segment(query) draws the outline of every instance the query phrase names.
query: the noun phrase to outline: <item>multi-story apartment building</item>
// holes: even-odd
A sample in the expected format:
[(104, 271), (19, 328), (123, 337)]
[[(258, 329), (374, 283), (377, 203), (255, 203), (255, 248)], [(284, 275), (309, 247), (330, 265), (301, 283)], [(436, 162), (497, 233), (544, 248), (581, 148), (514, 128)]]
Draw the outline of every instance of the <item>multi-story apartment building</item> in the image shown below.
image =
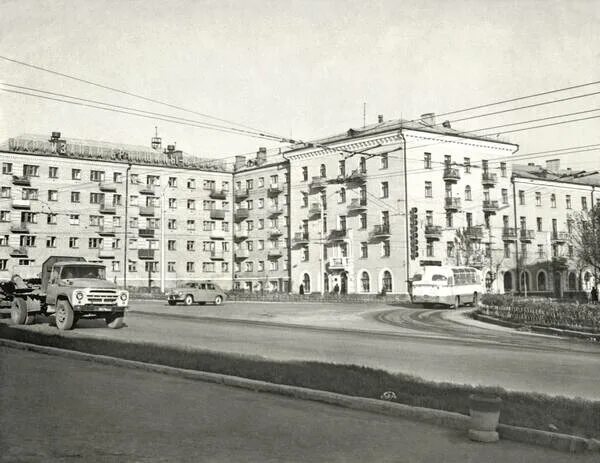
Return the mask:
[(503, 229), (503, 238), (505, 242), (503, 254), (505, 261), (501, 266), (497, 290), (506, 292), (516, 290), (539, 294), (552, 294), (561, 297), (569, 293), (590, 289), (595, 279), (594, 270), (578, 264), (572, 239), (574, 232), (573, 226), (575, 215), (594, 206), (600, 199), (597, 189), (600, 185), (599, 175), (582, 172), (573, 172), (569, 169), (561, 170), (557, 160), (551, 160), (543, 167), (534, 164), (513, 166), (513, 189), (512, 196), (514, 221), (517, 225), (516, 229), (508, 228)]
[(275, 156), (267, 159), (266, 150), (261, 148), (254, 159), (248, 159), (244, 156), (237, 156), (234, 168), (234, 261), (234, 288), (249, 291), (277, 291), (288, 292), (289, 285), (289, 164), (282, 156)]
[(408, 280), (424, 266), (454, 263), (484, 266), (496, 235), (493, 231), (500, 226), (502, 210), (509, 210), (510, 171), (508, 162), (517, 145), (493, 139), (462, 133), (451, 128), (449, 124), (437, 125), (429, 113), (417, 122), (379, 120), (377, 124), (360, 129), (352, 129), (341, 135), (294, 147), (284, 155), (290, 162), (290, 209), (292, 240), (291, 263), (292, 291), (314, 292), (403, 293), (407, 291)]
[(0, 279), (8, 278), (15, 273), (28, 277), (37, 276), (44, 260), (51, 255), (80, 255), (91, 261), (101, 260), (107, 263), (107, 277), (121, 284), (144, 286), (151, 280), (153, 286), (170, 287), (183, 280), (211, 279), (231, 288), (232, 262), (231, 236), (232, 208), (232, 175), (218, 162), (188, 156), (170, 146), (162, 152), (160, 138), (153, 138), (153, 149), (142, 147), (61, 138), (58, 132), (50, 138), (31, 136), (12, 138), (0, 148), (2, 171), (0, 175)]

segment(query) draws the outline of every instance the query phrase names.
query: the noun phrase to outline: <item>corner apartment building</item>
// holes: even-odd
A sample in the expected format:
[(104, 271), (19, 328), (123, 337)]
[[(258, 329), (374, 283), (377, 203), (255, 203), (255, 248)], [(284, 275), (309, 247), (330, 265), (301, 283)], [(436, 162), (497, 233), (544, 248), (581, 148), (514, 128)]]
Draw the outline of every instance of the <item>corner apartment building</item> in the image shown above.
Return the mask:
[(151, 148), (83, 140), (63, 139), (57, 131), (51, 137), (25, 136), (10, 139), (0, 149), (0, 280), (15, 274), (33, 278), (39, 273), (42, 262), (50, 255), (81, 256), (88, 260), (106, 262), (107, 277), (117, 283), (138, 286), (152, 285), (166, 288), (174, 285), (179, 281), (212, 279), (227, 288), (231, 287), (233, 257), (231, 248), (232, 196), (232, 174), (217, 162), (186, 155), (172, 146), (163, 151), (160, 138), (154, 137)]
[[(334, 290), (351, 293), (406, 293), (409, 279), (426, 265), (455, 264), (487, 266), (486, 257), (501, 239), (497, 231), (504, 225), (502, 211), (507, 211), (510, 226), (510, 157), (517, 149), (516, 145), (499, 140), (462, 133), (451, 128), (449, 123), (437, 124), (433, 114), (425, 114), (420, 121), (383, 121), (382, 116), (376, 124), (304, 145), (299, 145), (284, 153), (290, 164), (291, 279), (293, 292), (328, 292)], [(457, 230), (464, 231), (464, 237), (457, 243)]]
[(235, 289), (258, 292), (265, 291), (289, 292), (289, 221), (290, 217), (289, 200), (289, 164), (282, 156), (275, 156), (268, 159), (265, 148), (260, 148), (255, 157), (248, 159), (244, 156), (237, 156), (234, 167), (234, 260), (233, 285)]

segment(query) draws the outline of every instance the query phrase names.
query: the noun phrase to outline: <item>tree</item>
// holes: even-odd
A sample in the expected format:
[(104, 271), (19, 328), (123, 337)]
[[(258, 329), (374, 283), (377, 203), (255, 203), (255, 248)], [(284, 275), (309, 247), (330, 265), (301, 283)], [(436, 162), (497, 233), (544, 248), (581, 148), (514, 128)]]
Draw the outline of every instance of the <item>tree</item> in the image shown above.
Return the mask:
[(480, 245), (471, 237), (466, 228), (456, 229), (456, 235), (454, 240), (455, 246), (455, 256), (456, 265), (463, 265), (468, 266), (481, 267), (484, 261), (483, 251), (481, 249)]
[(573, 214), (570, 218), (572, 226), (572, 230), (571, 237), (574, 248), (574, 255), (581, 267), (589, 266), (594, 270), (594, 274), (598, 274), (600, 270), (600, 205), (597, 204), (590, 209)]

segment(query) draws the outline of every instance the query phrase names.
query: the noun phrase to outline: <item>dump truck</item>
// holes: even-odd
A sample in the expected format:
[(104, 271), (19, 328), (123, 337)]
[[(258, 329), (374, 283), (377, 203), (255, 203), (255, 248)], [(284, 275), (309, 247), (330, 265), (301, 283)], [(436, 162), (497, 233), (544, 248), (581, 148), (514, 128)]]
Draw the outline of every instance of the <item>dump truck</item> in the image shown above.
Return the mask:
[(59, 330), (71, 330), (78, 320), (84, 318), (105, 319), (108, 327), (116, 329), (124, 326), (124, 314), (128, 306), (129, 298), (128, 291), (118, 289), (116, 285), (106, 279), (106, 265), (86, 261), (83, 257), (63, 256), (51, 256), (42, 265), (40, 285), (28, 284), (15, 274), (12, 279), (14, 287), (12, 294), (11, 319), (16, 324), (32, 324), (38, 314), (51, 316)]

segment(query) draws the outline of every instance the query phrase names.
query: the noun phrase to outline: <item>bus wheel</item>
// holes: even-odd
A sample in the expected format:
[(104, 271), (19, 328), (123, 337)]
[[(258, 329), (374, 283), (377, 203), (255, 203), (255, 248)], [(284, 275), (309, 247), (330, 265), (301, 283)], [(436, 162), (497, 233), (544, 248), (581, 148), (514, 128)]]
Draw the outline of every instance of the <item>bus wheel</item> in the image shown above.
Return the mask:
[(459, 309), (460, 305), (460, 300), (459, 296), (456, 296), (454, 302), (453, 308), (455, 309)]
[(185, 297), (184, 302), (184, 303), (186, 306), (190, 306), (192, 305), (194, 300), (193, 299), (192, 295), (189, 295), (189, 294)]
[(473, 295), (472, 305), (473, 307), (477, 307), (478, 305), (478, 294), (476, 291)]

